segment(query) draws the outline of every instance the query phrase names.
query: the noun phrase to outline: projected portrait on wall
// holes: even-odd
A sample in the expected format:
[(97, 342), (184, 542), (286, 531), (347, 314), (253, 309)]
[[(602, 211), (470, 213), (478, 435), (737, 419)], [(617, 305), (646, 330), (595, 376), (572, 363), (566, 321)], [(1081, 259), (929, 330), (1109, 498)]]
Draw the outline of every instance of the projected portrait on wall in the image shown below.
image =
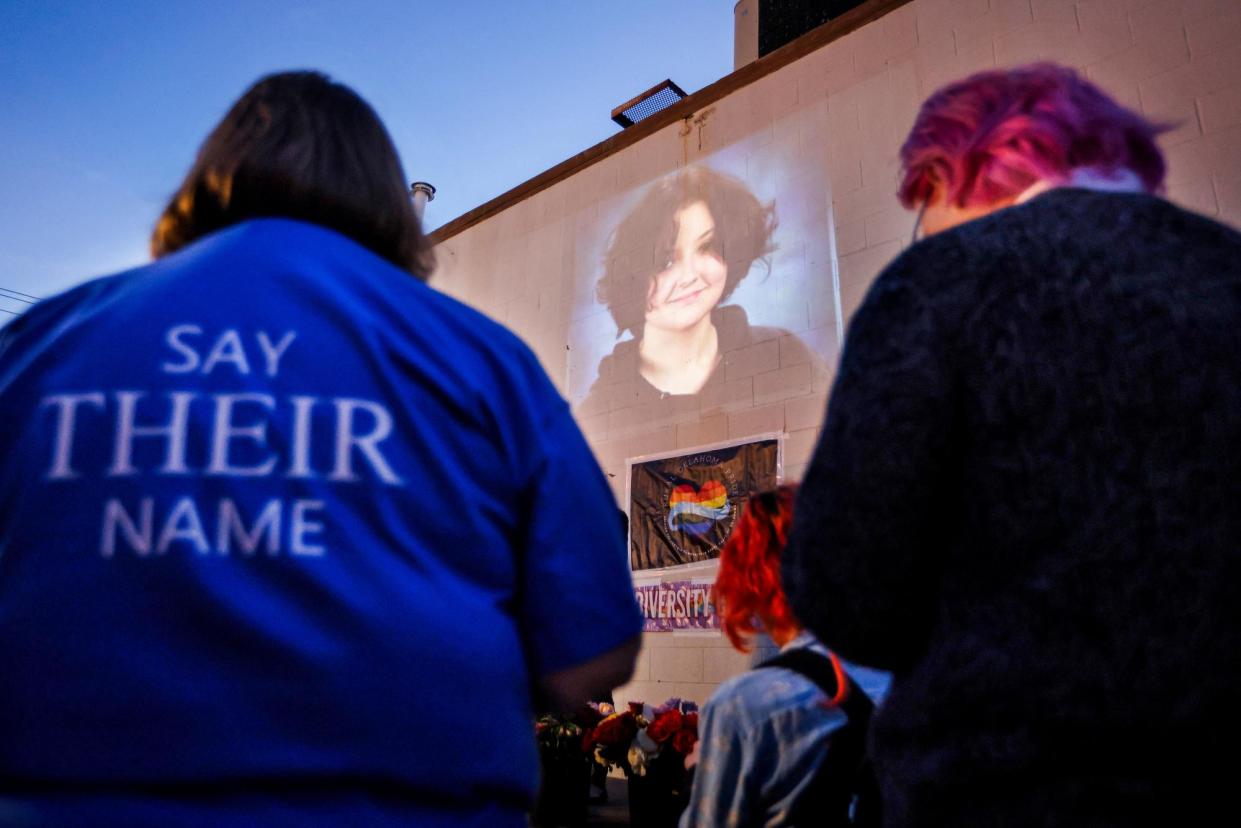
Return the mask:
[[(804, 364), (806, 378), (825, 374), (825, 358), (790, 329), (755, 323), (746, 309), (753, 305), (774, 322), (796, 322), (800, 332), (810, 327), (806, 304), (814, 298), (830, 302), (828, 290), (809, 290), (803, 246), (797, 246), (802, 260), (790, 262), (789, 284), (782, 283), (772, 264), (781, 245), (775, 199), (761, 200), (742, 179), (707, 166), (694, 166), (662, 178), (640, 194), (606, 237), (600, 274), (593, 290), (614, 326), (610, 353), (603, 354), (578, 411), (581, 417), (656, 400), (689, 410), (704, 396), (745, 372), (743, 365), (730, 370), (730, 361), (740, 357), (752, 363), (756, 357), (745, 353), (749, 346), (768, 341), (765, 369)], [(578, 366), (595, 355), (578, 353), (573, 363)], [(748, 287), (746, 302), (738, 301), (743, 283)], [(805, 232), (796, 222), (789, 239)], [(597, 318), (588, 333), (596, 333), (603, 321)], [(581, 384), (583, 370), (570, 378)]]

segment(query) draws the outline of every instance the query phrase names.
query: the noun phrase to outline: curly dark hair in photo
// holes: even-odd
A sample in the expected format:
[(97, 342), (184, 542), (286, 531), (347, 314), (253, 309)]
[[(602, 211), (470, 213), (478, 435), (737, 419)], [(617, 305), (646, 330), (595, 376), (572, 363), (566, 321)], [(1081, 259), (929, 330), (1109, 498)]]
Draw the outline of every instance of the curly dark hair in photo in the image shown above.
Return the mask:
[(765, 257), (773, 251), (772, 238), (777, 225), (773, 204), (760, 202), (741, 180), (706, 167), (692, 167), (655, 183), (611, 235), (606, 253), (604, 273), (596, 288), (599, 301), (607, 306), (618, 328), (618, 337), (628, 330), (640, 338), (646, 310), (647, 289), (653, 278), (667, 268), (678, 234), (678, 212), (698, 202), (705, 205), (715, 223), (715, 242), (719, 258), (727, 265), (727, 279), (720, 302), (725, 302), (756, 261), (761, 260), (771, 269)]
[(187, 176), (159, 218), (151, 240), (151, 252), (156, 259), (176, 251), (213, 232), (256, 217), (282, 217), (314, 223), (340, 232), (406, 271), (425, 280), (435, 266), (432, 250), (414, 211), (396, 149), (384, 125), (371, 107), (351, 89), (315, 71), (298, 71), (270, 75), (257, 81), (233, 106), (207, 138)]

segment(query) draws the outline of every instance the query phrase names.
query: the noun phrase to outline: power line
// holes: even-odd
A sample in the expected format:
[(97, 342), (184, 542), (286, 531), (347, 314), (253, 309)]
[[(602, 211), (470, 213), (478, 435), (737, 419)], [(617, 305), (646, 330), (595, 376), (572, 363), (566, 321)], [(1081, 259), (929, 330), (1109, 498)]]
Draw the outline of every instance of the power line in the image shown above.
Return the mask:
[(9, 310), (8, 309), (0, 308), (0, 312), (3, 312), (16, 316), (22, 315), (20, 313)]
[(40, 297), (35, 296), (11, 289), (2, 287), (0, 287), (0, 292), (7, 294), (13, 294), (15, 295), (5, 297), (14, 299), (32, 304), (36, 301), (41, 301)]

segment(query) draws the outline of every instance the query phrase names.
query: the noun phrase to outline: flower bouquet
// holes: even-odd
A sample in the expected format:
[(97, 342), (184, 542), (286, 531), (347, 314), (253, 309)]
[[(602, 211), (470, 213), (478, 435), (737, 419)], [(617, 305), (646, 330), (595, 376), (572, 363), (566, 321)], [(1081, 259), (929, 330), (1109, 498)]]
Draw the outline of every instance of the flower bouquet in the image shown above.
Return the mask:
[(607, 705), (591, 705), (598, 721), (584, 729), (581, 746), (600, 764), (621, 769), (629, 779), (630, 822), (634, 825), (653, 826), (675, 825), (688, 800), (689, 775), (684, 764), (697, 739), (697, 705), (674, 698), (657, 707), (630, 701), (627, 710), (620, 712)]
[(583, 728), (573, 718), (545, 714), (536, 721), (535, 728), (542, 773), (542, 782), (533, 817), (534, 824), (541, 826), (583, 826), (587, 820), (591, 756), (582, 749)]

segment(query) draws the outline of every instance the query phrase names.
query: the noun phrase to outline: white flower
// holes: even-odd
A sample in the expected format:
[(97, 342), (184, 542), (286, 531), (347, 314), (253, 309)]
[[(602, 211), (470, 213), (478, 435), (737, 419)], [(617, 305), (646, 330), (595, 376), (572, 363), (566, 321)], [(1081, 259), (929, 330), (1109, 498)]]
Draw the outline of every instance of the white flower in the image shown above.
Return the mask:
[(636, 739), (628, 751), (628, 761), (633, 773), (638, 776), (644, 776), (646, 772), (647, 756), (646, 752), (638, 744)]
[(646, 728), (639, 730), (634, 740), (634, 744), (647, 754), (648, 757), (652, 757), (659, 752), (659, 745), (650, 738), (647, 732)]

